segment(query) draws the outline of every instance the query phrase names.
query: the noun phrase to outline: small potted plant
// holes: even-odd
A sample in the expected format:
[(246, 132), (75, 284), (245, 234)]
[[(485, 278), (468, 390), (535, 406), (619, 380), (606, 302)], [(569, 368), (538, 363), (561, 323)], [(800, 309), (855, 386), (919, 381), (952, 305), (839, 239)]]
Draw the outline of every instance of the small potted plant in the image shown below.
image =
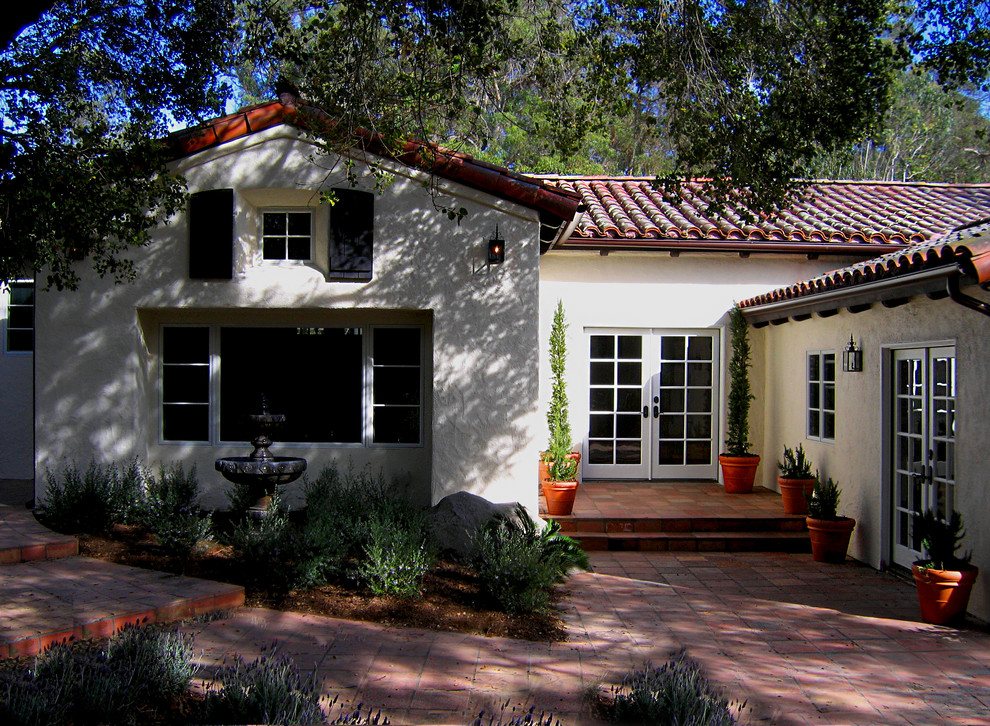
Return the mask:
[(971, 553), (961, 556), (956, 554), (964, 534), (961, 515), (954, 510), (947, 521), (942, 520), (932, 509), (924, 512), (913, 516), (914, 535), (920, 539), (927, 558), (913, 563), (912, 569), (918, 593), (922, 619), (927, 623), (944, 624), (964, 617), (972, 589), (980, 570), (970, 563)]
[(555, 516), (571, 514), (578, 484), (576, 477), (580, 455), (572, 451), (573, 443), (570, 428), (565, 374), (566, 352), (566, 321), (562, 302), (558, 301), (551, 330), (549, 354), (552, 377), (552, 390), (547, 416), (549, 435), (548, 450), (541, 455), (540, 469), (541, 485), (547, 501), (548, 513)]
[(806, 521), (811, 541), (813, 557), (814, 561), (841, 564), (845, 562), (849, 541), (856, 522), (853, 518), (840, 516), (836, 513), (841, 493), (837, 484), (831, 477), (823, 484), (817, 475), (811, 497), (808, 503), (808, 514)]
[(795, 449), (784, 446), (783, 460), (777, 463), (781, 473), (777, 480), (781, 493), (784, 510), (786, 514), (805, 514), (808, 510), (807, 500), (811, 498), (816, 478), (812, 475), (811, 464), (801, 444)]
[(727, 402), (727, 419), (726, 452), (718, 456), (722, 471), (724, 488), (727, 493), (747, 493), (752, 491), (760, 460), (759, 456), (750, 452), (748, 417), (753, 396), (750, 389), (749, 374), (751, 351), (748, 333), (748, 324), (736, 305), (730, 313), (729, 322), (732, 354), (728, 365), (729, 381), (729, 392)]

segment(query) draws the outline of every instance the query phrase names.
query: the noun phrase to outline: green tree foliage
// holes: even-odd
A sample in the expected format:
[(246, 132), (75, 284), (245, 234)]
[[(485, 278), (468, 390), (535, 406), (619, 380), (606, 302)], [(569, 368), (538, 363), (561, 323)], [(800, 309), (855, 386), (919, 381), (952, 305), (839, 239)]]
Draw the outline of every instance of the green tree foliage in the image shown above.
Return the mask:
[(218, 79), (219, 62), (225, 59), (232, 36), (232, 0), (143, 0), (139, 3), (120, 3), (109, 0), (65, 0), (55, 3), (0, 50), (0, 113), (0, 279), (7, 280), (45, 268), (49, 286), (74, 287), (80, 278), (74, 262), (89, 257), (95, 270), (116, 280), (128, 279), (132, 273), (125, 251), (147, 242), (150, 230), (163, 223), (183, 205), (182, 181), (165, 173), (165, 152), (161, 142), (170, 119), (187, 122), (221, 111), (225, 88)]
[(755, 398), (751, 392), (749, 369), (751, 365), (751, 348), (749, 337), (748, 324), (738, 307), (734, 307), (730, 313), (729, 322), (731, 353), (728, 369), (730, 387), (727, 401), (728, 407), (725, 445), (728, 455), (739, 457), (750, 455), (751, 444), (749, 440), (749, 414), (751, 403)]

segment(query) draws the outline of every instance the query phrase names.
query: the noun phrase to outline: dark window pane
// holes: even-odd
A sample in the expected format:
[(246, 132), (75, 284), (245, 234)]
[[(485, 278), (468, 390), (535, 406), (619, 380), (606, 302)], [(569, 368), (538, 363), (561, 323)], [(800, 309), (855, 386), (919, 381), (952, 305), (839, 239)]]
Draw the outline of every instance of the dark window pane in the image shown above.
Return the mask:
[[(223, 441), (247, 441), (257, 435), (246, 416), (260, 412), (260, 394), (266, 394), (270, 412), (287, 416), (285, 426), (271, 436), (275, 441), (359, 443), (362, 439), (363, 419), (363, 336), (353, 328), (220, 328), (220, 436)], [(277, 355), (266, 355), (260, 363), (256, 353), (263, 342), (265, 350), (278, 351)], [(263, 374), (259, 383), (259, 365)]]
[(685, 409), (685, 391), (681, 389), (661, 389), (660, 398), (660, 409), (664, 412), (683, 412)]
[(642, 459), (642, 445), (640, 441), (621, 441), (617, 442), (616, 457), (616, 464), (627, 465), (637, 465), (641, 463)]
[(820, 380), (820, 359), (818, 354), (812, 354), (808, 356), (808, 377), (809, 381), (816, 381)]
[(810, 410), (808, 416), (808, 435), (811, 437), (816, 437), (820, 436), (820, 418), (818, 410)]
[(284, 236), (286, 233), (286, 217), (284, 213), (271, 212), (263, 214), (263, 235), (269, 235)]
[(687, 385), (692, 386), (710, 386), (712, 382), (712, 364), (703, 362), (694, 362), (687, 365), (688, 372)]
[(594, 438), (612, 438), (614, 435), (614, 416), (611, 414), (591, 414), (589, 424), (589, 437)]
[(660, 415), (660, 437), (663, 439), (678, 439), (684, 437), (685, 429), (684, 425), (685, 417), (682, 415)]
[(374, 377), (373, 396), (375, 404), (393, 404), (418, 405), (420, 401), (420, 373), (419, 368), (374, 368)]
[(34, 342), (34, 334), (33, 330), (7, 330), (7, 349), (12, 352), (28, 352), (33, 350)]
[(609, 359), (614, 358), (614, 336), (593, 335), (590, 339), (590, 357), (593, 359)]
[(661, 366), (660, 376), (661, 386), (681, 386), (685, 384), (685, 365), (682, 363), (663, 363)]
[(711, 435), (711, 417), (707, 415), (689, 415), (687, 418), (687, 438), (706, 438), (710, 439)]
[(824, 412), (823, 417), (824, 421), (823, 428), (823, 438), (828, 439), (835, 439), (835, 414), (831, 412)]
[(162, 352), (162, 361), (167, 364), (176, 363), (209, 363), (209, 329), (205, 327), (165, 327), (163, 331)]
[(288, 213), (287, 234), (291, 236), (304, 236), (309, 237), (311, 233), (311, 214), (308, 212), (300, 213)]
[(834, 410), (835, 408), (835, 388), (834, 384), (824, 384), (823, 392), (824, 394), (824, 399), (822, 407), (827, 409)]
[(33, 307), (29, 306), (12, 306), (8, 308), (8, 328), (33, 328)]
[(835, 355), (830, 353), (822, 355), (824, 359), (823, 372), (823, 380), (835, 382)]
[(286, 247), (286, 243), (284, 238), (264, 238), (263, 243), (263, 259), (268, 260), (280, 260), (285, 259)]
[(632, 359), (639, 360), (642, 356), (642, 336), (618, 336), (618, 359)]
[(9, 287), (9, 299), (11, 305), (34, 305), (34, 287), (32, 283), (11, 283)]
[(661, 358), (664, 360), (685, 360), (685, 338), (681, 336), (663, 336), (661, 343)]
[(687, 395), (687, 411), (696, 413), (701, 412), (712, 412), (712, 391), (703, 389), (701, 390), (688, 390)]
[(310, 238), (306, 237), (305, 238), (291, 237), (288, 240), (287, 258), (294, 260), (310, 260)]
[(688, 465), (708, 465), (712, 463), (712, 450), (711, 443), (707, 441), (693, 441), (687, 443), (686, 459), (685, 463)]
[(415, 444), (420, 442), (419, 429), (419, 407), (375, 407), (374, 412), (374, 442), (389, 444)]
[(209, 403), (209, 365), (165, 365), (162, 372), (162, 383), (163, 387), (162, 400), (166, 403)]
[(621, 414), (616, 416), (616, 434), (617, 438), (639, 438), (641, 435), (641, 423), (642, 419), (640, 415)]
[(688, 360), (701, 361), (711, 361), (713, 358), (713, 338), (706, 336), (698, 336), (696, 337), (690, 337), (688, 341), (688, 352), (687, 356)]
[(592, 362), (590, 370), (590, 383), (593, 385), (610, 385), (614, 384), (614, 364), (610, 362)]
[(634, 363), (618, 363), (618, 383), (622, 385), (640, 385), (642, 381), (642, 364), (638, 362)]
[(420, 350), (421, 328), (375, 328), (373, 338), (373, 356), (375, 365), (408, 365), (419, 366), (421, 362)]
[(613, 450), (614, 443), (610, 440), (589, 440), (589, 463), (596, 464), (613, 464)]
[(163, 426), (163, 439), (169, 441), (209, 441), (209, 406), (201, 404), (189, 405), (164, 404), (162, 408)]
[(617, 411), (628, 412), (637, 411), (641, 410), (641, 389), (619, 388), (616, 393), (617, 397)]
[(614, 411), (614, 398), (612, 389), (590, 389), (590, 411)]
[(810, 383), (808, 395), (809, 395), (809, 408), (816, 408), (820, 407), (820, 383)]
[(681, 465), (684, 461), (684, 443), (681, 441), (662, 441), (659, 448), (658, 461), (659, 465)]

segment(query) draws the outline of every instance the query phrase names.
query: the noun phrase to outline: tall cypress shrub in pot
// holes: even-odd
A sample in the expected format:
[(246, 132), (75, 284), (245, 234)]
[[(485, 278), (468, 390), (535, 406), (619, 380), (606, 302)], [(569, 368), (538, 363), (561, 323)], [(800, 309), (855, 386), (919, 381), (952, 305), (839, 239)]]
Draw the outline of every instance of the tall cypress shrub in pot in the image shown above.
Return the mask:
[(749, 431), (749, 414), (751, 402), (755, 398), (750, 391), (749, 370), (751, 363), (751, 349), (749, 339), (749, 327), (739, 307), (735, 305), (729, 315), (729, 330), (731, 338), (731, 355), (728, 366), (729, 380), (729, 392), (727, 400), (727, 430), (725, 442), (726, 451), (719, 456), (725, 491), (729, 493), (747, 493), (752, 491), (760, 457), (750, 452)]
[(547, 415), (549, 438), (548, 449), (542, 459), (547, 472), (542, 484), (547, 501), (548, 511), (550, 515), (565, 515), (571, 513), (577, 486), (576, 476), (580, 455), (571, 451), (573, 444), (569, 418), (565, 373), (566, 363), (566, 333), (567, 325), (562, 301), (558, 301), (551, 330), (549, 345), (549, 355), (552, 380), (552, 390)]

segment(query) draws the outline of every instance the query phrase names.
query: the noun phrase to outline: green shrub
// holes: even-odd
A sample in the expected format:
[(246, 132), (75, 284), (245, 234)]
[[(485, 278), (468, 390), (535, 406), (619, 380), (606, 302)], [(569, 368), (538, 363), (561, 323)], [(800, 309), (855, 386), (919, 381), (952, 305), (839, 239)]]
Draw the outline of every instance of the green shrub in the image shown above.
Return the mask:
[(280, 492), (276, 489), (271, 498), (267, 515), (261, 518), (246, 516), (232, 527), (228, 539), (237, 557), (246, 567), (246, 573), (258, 585), (280, 588), (290, 586), (292, 574), (287, 564), (291, 561), (294, 550), (288, 506), (281, 499)]
[(663, 726), (727, 726), (735, 723), (732, 713), (733, 707), (726, 698), (720, 695), (703, 674), (699, 666), (682, 651), (658, 669), (649, 664), (644, 670), (635, 672), (624, 679), (622, 685), (613, 689), (615, 721)]
[(357, 576), (377, 595), (393, 595), (401, 597), (415, 597), (420, 595), (422, 579), (435, 560), (435, 553), (426, 540), (423, 517), (397, 511), (390, 514), (379, 511), (372, 514), (368, 521), (368, 541), (364, 546), (363, 555), (356, 569)]
[(541, 532), (520, 505), (513, 517), (496, 516), (476, 533), (472, 561), (483, 588), (507, 613), (522, 613), (539, 611), (548, 607), (553, 585), (563, 581), (572, 568), (588, 568), (587, 558), (575, 541), (560, 534), (560, 525), (551, 520)]
[(808, 516), (814, 519), (823, 520), (834, 520), (838, 518), (837, 509), (840, 498), (840, 491), (837, 483), (830, 476), (824, 484), (817, 475), (813, 491), (808, 503)]
[(173, 629), (127, 627), (110, 639), (107, 650), (108, 662), (113, 666), (135, 671), (137, 680), (147, 692), (147, 696), (159, 702), (165, 702), (170, 698), (188, 691), (195, 669), (192, 659), (193, 652), (192, 647), (193, 637)]
[(98, 533), (104, 531), (113, 523), (135, 521), (142, 501), (143, 477), (138, 462), (134, 460), (122, 468), (115, 463), (103, 465), (92, 462), (82, 475), (74, 462), (63, 466), (60, 476), (50, 469), (46, 471), (47, 490), (38, 507), (39, 518), (48, 526), (57, 531), (71, 533)]
[(267, 724), (327, 724), (327, 717), (321, 705), (321, 685), (314, 675), (306, 679), (302, 677), (291, 658), (277, 653), (274, 645), (269, 653), (249, 663), (239, 657), (235, 658), (232, 665), (223, 666), (217, 671), (213, 683), (207, 687), (206, 703), (207, 717), (211, 723)]
[(157, 477), (148, 477), (146, 492), (145, 524), (157, 537), (161, 545), (168, 553), (180, 556), (188, 556), (197, 546), (200, 541), (209, 537), (212, 529), (210, 515), (201, 511), (198, 505), (198, 484), (195, 466), (187, 474), (180, 464), (169, 466), (162, 466)]

